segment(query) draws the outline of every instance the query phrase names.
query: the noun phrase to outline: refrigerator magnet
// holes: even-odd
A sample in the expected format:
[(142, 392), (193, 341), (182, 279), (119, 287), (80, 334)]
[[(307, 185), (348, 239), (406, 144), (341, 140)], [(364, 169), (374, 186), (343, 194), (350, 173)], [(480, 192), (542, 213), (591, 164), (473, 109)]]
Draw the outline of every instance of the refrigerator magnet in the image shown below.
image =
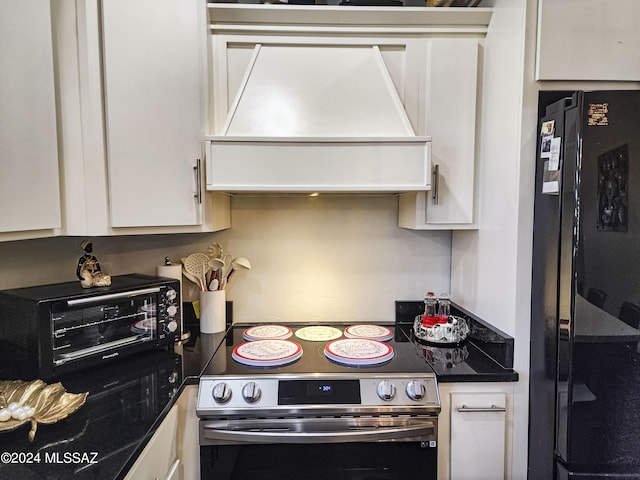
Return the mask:
[(547, 135), (542, 137), (540, 157), (543, 158), (550, 158), (551, 154), (551, 143), (553, 139), (553, 135)]
[(549, 120), (551, 121), (546, 121), (542, 122), (541, 131), (540, 135), (544, 137), (545, 136), (551, 135), (554, 133), (554, 129), (555, 121), (553, 120)]
[(555, 137), (551, 139), (550, 149), (550, 153), (548, 165), (548, 171), (555, 171), (559, 169), (560, 152), (561, 142), (561, 137)]
[(559, 170), (557, 169), (554, 171), (549, 169), (549, 161), (544, 161), (544, 173), (543, 178), (542, 189), (541, 193), (551, 195), (558, 195), (560, 190), (560, 183), (561, 179)]

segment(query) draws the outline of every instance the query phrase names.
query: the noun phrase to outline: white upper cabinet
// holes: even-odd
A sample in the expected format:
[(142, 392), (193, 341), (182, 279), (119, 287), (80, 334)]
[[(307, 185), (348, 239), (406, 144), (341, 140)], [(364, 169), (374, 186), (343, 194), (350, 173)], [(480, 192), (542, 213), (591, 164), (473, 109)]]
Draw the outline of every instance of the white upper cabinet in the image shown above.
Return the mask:
[(0, 1), (0, 240), (56, 235), (61, 225), (61, 217), (54, 75), (50, 2), (45, 0)]
[[(212, 123), (207, 142), (207, 189), (229, 191), (424, 192), (432, 188), (432, 136), (428, 127), (425, 93), (433, 83), (437, 89), (449, 80), (426, 76), (428, 60), (440, 67), (452, 49), (434, 47), (433, 59), (428, 53), (437, 37), (448, 37), (453, 33), (475, 37), (483, 34), (491, 14), (489, 9), (466, 9), (472, 13), (465, 15), (454, 9), (330, 7), (308, 8), (290, 6), (210, 4), (209, 8), (212, 54), (211, 74), (213, 101), (210, 107)], [(432, 110), (450, 111), (446, 100), (434, 99)], [(468, 98), (455, 91), (454, 105), (465, 102)], [(448, 85), (445, 94), (454, 93), (455, 87)], [(433, 125), (434, 133), (444, 130)]]
[(64, 235), (113, 235), (202, 232), (219, 230), (230, 227), (229, 197), (205, 193), (203, 168), (205, 117), (207, 101), (206, 5), (198, 0), (141, 0), (134, 2), (119, 0), (85, 0), (81, 2), (54, 2), (54, 28), (59, 59), (61, 137), (63, 158)]
[(640, 36), (638, 32), (638, 20), (640, 16), (640, 3), (636, 0), (618, 0), (614, 3), (606, 0), (539, 0), (538, 19), (536, 80), (549, 80), (640, 81)]
[(422, 112), (424, 133), (432, 138), (432, 179), (430, 192), (401, 194), (399, 204), (399, 226), (414, 229), (449, 229), (474, 228), (476, 123), (477, 94), (479, 78), (479, 58), (480, 40), (475, 38), (449, 38), (428, 40), (425, 56), (423, 92), (420, 105)]
[(202, 64), (204, 47), (203, 26), (198, 24), (205, 19), (198, 13), (203, 3), (196, 0), (109, 0), (102, 3), (104, 86), (109, 195), (111, 227), (190, 225), (201, 224), (201, 166), (197, 165), (202, 155), (202, 111), (205, 107), (202, 95)]

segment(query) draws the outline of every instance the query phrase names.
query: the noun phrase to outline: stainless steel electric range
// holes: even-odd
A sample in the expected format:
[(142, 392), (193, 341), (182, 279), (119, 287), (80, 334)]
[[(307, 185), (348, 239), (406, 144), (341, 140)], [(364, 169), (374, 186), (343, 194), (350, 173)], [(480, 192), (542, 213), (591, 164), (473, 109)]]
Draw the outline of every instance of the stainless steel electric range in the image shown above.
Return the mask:
[(281, 480), (292, 479), (398, 479), (420, 472), (420, 479), (435, 479), (437, 475), (437, 439), (440, 398), (435, 374), (418, 354), (406, 335), (391, 325), (372, 326), (390, 334), (384, 338), (351, 335), (349, 324), (278, 326), (280, 337), (251, 337), (252, 325), (234, 325), (202, 374), (196, 411), (200, 419), (201, 478)]

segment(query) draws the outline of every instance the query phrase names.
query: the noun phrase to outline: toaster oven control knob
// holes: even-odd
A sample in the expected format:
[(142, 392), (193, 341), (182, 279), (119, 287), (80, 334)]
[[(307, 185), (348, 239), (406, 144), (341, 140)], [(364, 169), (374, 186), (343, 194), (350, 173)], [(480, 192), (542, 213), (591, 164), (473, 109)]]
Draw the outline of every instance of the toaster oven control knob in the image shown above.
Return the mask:
[(227, 403), (230, 399), (232, 393), (230, 388), (225, 382), (220, 382), (213, 387), (212, 394), (214, 401), (221, 404)]
[(175, 316), (177, 312), (177, 306), (173, 305), (170, 305), (167, 309), (167, 314), (171, 317)]
[(261, 390), (259, 386), (254, 382), (249, 382), (243, 386), (242, 391), (242, 395), (244, 399), (247, 403), (256, 403), (261, 397)]
[(166, 296), (169, 301), (173, 301), (177, 296), (177, 291), (171, 288), (166, 291)]
[(172, 320), (173, 321), (168, 322), (166, 326), (167, 333), (174, 333), (177, 329), (178, 325), (176, 321)]
[(423, 399), (425, 395), (426, 391), (425, 386), (420, 382), (415, 380), (411, 380), (407, 385), (405, 390), (407, 395), (411, 400), (418, 401)]
[(393, 399), (396, 393), (396, 389), (394, 385), (390, 381), (386, 380), (382, 380), (377, 387), (377, 393), (379, 398), (385, 401), (389, 401)]

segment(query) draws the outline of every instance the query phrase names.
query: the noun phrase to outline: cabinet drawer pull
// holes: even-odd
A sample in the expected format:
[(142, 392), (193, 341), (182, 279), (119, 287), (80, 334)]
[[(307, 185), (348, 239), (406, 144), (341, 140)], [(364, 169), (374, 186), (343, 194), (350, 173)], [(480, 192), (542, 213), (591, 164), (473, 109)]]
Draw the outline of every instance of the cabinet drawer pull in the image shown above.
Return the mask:
[(464, 404), (456, 410), (459, 412), (467, 413), (484, 412), (505, 412), (507, 408), (503, 407), (499, 407), (493, 404), (489, 407), (469, 407)]
[(434, 205), (439, 205), (439, 164), (434, 164), (432, 171), (433, 175), (432, 196), (432, 201)]
[(194, 197), (196, 198), (198, 203), (201, 204), (202, 202), (202, 192), (201, 187), (202, 177), (201, 160), (199, 157), (196, 161), (196, 166), (193, 167), (194, 172), (195, 176), (196, 188), (196, 193), (194, 193)]

